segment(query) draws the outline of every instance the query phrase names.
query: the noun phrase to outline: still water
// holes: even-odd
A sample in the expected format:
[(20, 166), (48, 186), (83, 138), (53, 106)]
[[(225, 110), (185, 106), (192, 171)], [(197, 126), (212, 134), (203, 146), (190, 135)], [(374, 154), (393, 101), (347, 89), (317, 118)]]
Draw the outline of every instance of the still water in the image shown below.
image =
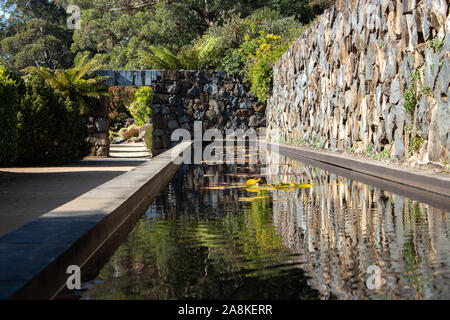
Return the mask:
[[(450, 216), (448, 212), (345, 178), (277, 154), (269, 154), (267, 165), (195, 165), (181, 167), (167, 187), (158, 197), (95, 279), (85, 284), (86, 290), (81, 293), (81, 299), (450, 299), (450, 255), (449, 248)], [(311, 184), (308, 188), (270, 187), (280, 183)], [(260, 179), (261, 188), (243, 187), (246, 181), (252, 179)]]

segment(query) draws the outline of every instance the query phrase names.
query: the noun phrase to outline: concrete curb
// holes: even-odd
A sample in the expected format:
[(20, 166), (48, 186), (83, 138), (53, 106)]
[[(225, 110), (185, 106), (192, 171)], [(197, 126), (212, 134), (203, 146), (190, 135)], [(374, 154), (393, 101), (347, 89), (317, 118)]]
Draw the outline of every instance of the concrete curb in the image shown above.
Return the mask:
[(123, 230), (130, 230), (160, 190), (168, 183), (179, 166), (173, 162), (184, 150), (191, 146), (191, 142), (184, 142), (128, 172), (96, 188), (8, 234), (0, 238), (0, 299), (52, 299), (65, 287), (68, 276), (65, 271), (70, 264), (80, 266), (82, 270), (91, 263), (99, 251), (120, 233), (125, 237), (127, 233)]
[(338, 174), (394, 192), (409, 197), (413, 197), (420, 201), (435, 205), (445, 210), (450, 210), (450, 174), (441, 173), (436, 173), (426, 170), (422, 170), (411, 168), (405, 168), (397, 166), (388, 166), (382, 162), (368, 159), (359, 159), (336, 153), (325, 151), (316, 151), (304, 148), (261, 141), (260, 144), (269, 150), (275, 147), (281, 154), (307, 162)]

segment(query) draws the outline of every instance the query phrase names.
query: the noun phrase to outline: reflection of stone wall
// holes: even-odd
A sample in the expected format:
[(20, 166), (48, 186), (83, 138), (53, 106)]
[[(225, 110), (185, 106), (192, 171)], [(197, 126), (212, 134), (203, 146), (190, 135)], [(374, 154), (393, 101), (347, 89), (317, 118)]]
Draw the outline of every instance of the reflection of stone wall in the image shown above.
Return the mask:
[[(375, 152), (387, 150), (396, 158), (407, 157), (412, 138), (420, 150), (413, 160), (429, 160), (443, 164), (448, 158), (450, 143), (450, 109), (448, 100), (450, 69), (450, 17), (446, 0), (412, 0), (379, 1), (371, 0), (338, 0), (335, 5), (316, 20), (274, 66), (274, 90), (267, 107), (268, 138), (301, 144), (320, 145), (334, 151), (346, 151), (350, 149), (365, 152), (372, 147)], [(407, 90), (412, 87), (414, 71), (421, 75), (415, 85), (417, 105), (411, 112), (407, 112), (404, 106)], [(420, 147), (420, 138), (425, 140)]]
[(174, 130), (182, 128), (190, 131), (192, 138), (194, 121), (203, 121), (203, 131), (213, 128), (218, 129), (224, 133), (226, 129), (241, 129), (246, 130), (250, 128), (258, 129), (265, 126), (265, 105), (257, 102), (256, 98), (249, 93), (249, 89), (240, 78), (227, 75), (225, 72), (189, 71), (163, 71), (153, 85), (153, 140), (154, 156), (170, 147), (171, 134)]
[[(339, 299), (448, 299), (450, 295), (448, 286), (450, 267), (448, 248), (450, 221), (446, 212), (367, 185), (343, 178), (290, 159), (283, 157), (279, 171), (272, 175), (268, 172), (268, 183), (294, 181), (313, 184), (313, 188), (290, 192), (280, 191), (273, 191), (273, 204), (274, 220), (287, 246), (301, 256), (301, 266), (310, 276), (309, 284), (325, 297), (329, 297), (332, 293)], [(367, 269), (371, 265), (379, 266), (386, 283), (380, 290), (371, 290), (366, 287)], [(277, 155), (273, 155), (270, 161), (274, 161)]]

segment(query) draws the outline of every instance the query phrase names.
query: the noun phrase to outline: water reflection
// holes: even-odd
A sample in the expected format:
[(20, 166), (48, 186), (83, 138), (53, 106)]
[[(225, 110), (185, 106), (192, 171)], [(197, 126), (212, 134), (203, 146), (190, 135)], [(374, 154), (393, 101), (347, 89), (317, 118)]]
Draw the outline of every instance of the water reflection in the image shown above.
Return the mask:
[[(170, 184), (167, 191), (160, 195), (131, 233), (103, 269), (95, 280), (88, 283), (89, 290), (83, 294), (83, 299), (318, 299), (318, 292), (309, 287), (303, 271), (296, 266), (299, 258), (283, 245), (282, 238), (274, 225), (270, 197), (262, 198), (258, 201), (246, 203), (238, 200), (244, 197), (249, 197), (249, 193), (243, 188), (226, 187), (242, 183), (250, 176), (261, 176), (260, 168), (256, 166), (228, 166), (224, 165), (210, 166), (203, 166), (183, 167), (176, 175)], [(224, 186), (221, 190), (208, 189), (207, 186)]]
[[(335, 175), (276, 154), (269, 154), (267, 167), (243, 165), (187, 166), (179, 170), (165, 192), (159, 196), (142, 219), (83, 294), (83, 299), (315, 299), (449, 299), (449, 214), (424, 204)], [(313, 185), (311, 189), (265, 190), (256, 194), (235, 186), (249, 179), (263, 177), (262, 183), (275, 184), (282, 182), (309, 183)], [(368, 289), (366, 282), (369, 276), (366, 269), (372, 265), (380, 267), (384, 282), (378, 290)], [(252, 201), (244, 202), (238, 200), (252, 197)]]
[[(449, 299), (450, 270), (449, 239), (450, 220), (449, 213), (409, 199), (325, 172), (283, 156), (277, 174), (268, 175), (269, 182), (274, 183), (300, 176), (313, 184), (314, 188), (300, 192), (288, 194), (283, 191), (273, 191), (273, 212), (274, 220), (286, 246), (301, 256), (301, 266), (311, 278), (309, 284), (320, 292), (322, 297), (328, 297), (332, 294), (341, 299)], [(379, 290), (369, 290), (365, 282), (369, 276), (366, 269), (371, 265), (379, 266), (384, 283)]]

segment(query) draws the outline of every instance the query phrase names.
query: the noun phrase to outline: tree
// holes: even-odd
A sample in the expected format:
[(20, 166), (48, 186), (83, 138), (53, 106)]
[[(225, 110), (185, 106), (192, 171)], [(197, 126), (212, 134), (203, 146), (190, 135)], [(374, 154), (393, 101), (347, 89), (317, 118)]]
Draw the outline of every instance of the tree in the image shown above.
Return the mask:
[[(88, 54), (104, 62), (109, 68), (116, 69), (124, 68), (131, 69), (143, 69), (148, 67), (148, 63), (142, 63), (141, 51), (149, 51), (150, 46), (163, 47), (175, 53), (197, 41), (210, 29), (222, 25), (232, 17), (246, 18), (259, 8), (268, 7), (279, 12), (282, 17), (296, 17), (306, 24), (320, 11), (315, 10), (311, 0), (125, 0), (74, 0), (70, 2), (79, 5), (82, 10), (81, 29), (74, 32), (72, 51), (80, 55)], [(328, 0), (314, 0), (321, 3)], [(62, 0), (55, 0), (61, 4)]]
[(109, 77), (101, 76), (96, 76), (95, 72), (100, 66), (96, 60), (87, 61), (88, 57), (86, 54), (76, 63), (75, 67), (64, 70), (57, 70), (54, 72), (46, 68), (40, 67), (40, 68), (32, 66), (21, 70), (29, 74), (35, 73), (44, 79), (52, 87), (60, 92), (66, 97), (78, 105), (83, 114), (89, 110), (89, 99), (99, 99), (102, 97), (108, 96), (107, 86), (103, 82)]
[(73, 59), (73, 54), (70, 50), (70, 46), (72, 41), (72, 31), (67, 28), (66, 23), (66, 14), (63, 8), (57, 5), (52, 1), (40, 0), (29, 1), (23, 0), (0, 0), (1, 6), (6, 13), (7, 11), (10, 17), (2, 19), (0, 37), (0, 53), (16, 71), (32, 65), (39, 67), (44, 67), (52, 69), (62, 68), (66, 68), (72, 65)]

